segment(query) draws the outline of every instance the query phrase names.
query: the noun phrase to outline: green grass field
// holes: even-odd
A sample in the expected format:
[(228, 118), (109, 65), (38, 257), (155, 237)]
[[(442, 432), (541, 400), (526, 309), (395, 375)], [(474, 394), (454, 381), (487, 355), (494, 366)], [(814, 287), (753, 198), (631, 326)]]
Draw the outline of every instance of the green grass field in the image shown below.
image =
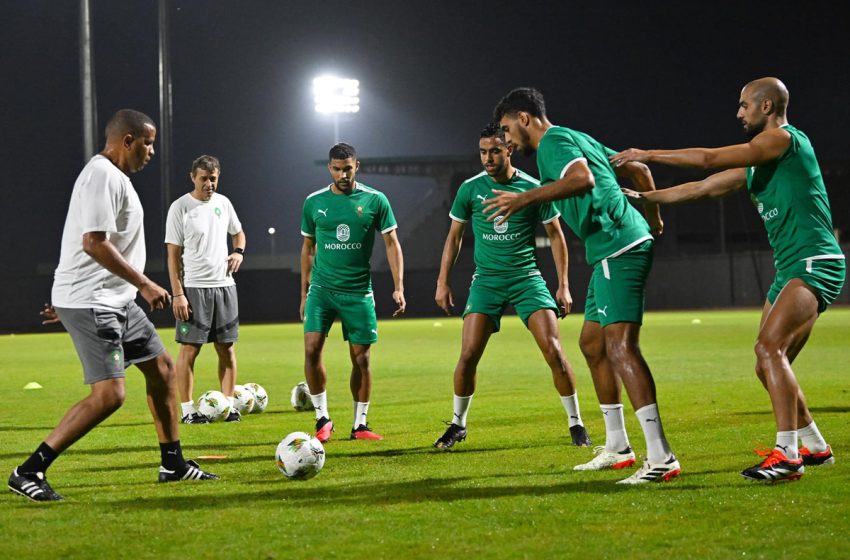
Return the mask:
[[(752, 348), (758, 320), (758, 311), (650, 313), (646, 318), (641, 347), (655, 374), (666, 433), (683, 466), (683, 476), (671, 483), (628, 488), (613, 484), (623, 472), (578, 473), (570, 467), (591, 458), (591, 450), (570, 447), (565, 418), (545, 364), (518, 318), (507, 317), (480, 364), (478, 387), (469, 417), (470, 438), (448, 453), (430, 449), (451, 416), (452, 372), (460, 348), (460, 319), (388, 320), (381, 322), (381, 342), (373, 348), (374, 384), (369, 423), (386, 438), (378, 443), (346, 440), (352, 416), (348, 355), (336, 325), (324, 353), (329, 372), (329, 408), (337, 426), (336, 438), (326, 444), (327, 462), (318, 477), (306, 482), (287, 481), (274, 465), (274, 447), (288, 432), (313, 429), (313, 412), (295, 412), (289, 405), (289, 389), (303, 377), (301, 325), (243, 326), (238, 350), (240, 381), (261, 383), (271, 396), (268, 410), (237, 423), (181, 427), (185, 455), (227, 455), (225, 460), (203, 462), (222, 481), (156, 485), (159, 452), (146, 404), (141, 373), (130, 369), (125, 407), (60, 457), (49, 471), (49, 480), (67, 500), (54, 504), (35, 504), (6, 491), (0, 498), (0, 558), (443, 558), (847, 558), (843, 540), (850, 525), (850, 383), (850, 309), (832, 309), (822, 317), (795, 368), (818, 424), (837, 454), (837, 465), (810, 469), (800, 482), (765, 487), (745, 481), (737, 472), (756, 462), (755, 440), (772, 447), (775, 430), (768, 398), (754, 377)], [(64, 334), (0, 336), (0, 392), (11, 397), (0, 420), (0, 471), (5, 477), (45, 436), (69, 406), (87, 394), (69, 337)], [(561, 322), (565, 350), (577, 373), (583, 416), (595, 443), (604, 444), (604, 430), (588, 373), (577, 349), (579, 316)], [(216, 386), (213, 351), (207, 347), (199, 359), (195, 394)], [(635, 452), (643, 452), (643, 438), (628, 404), (627, 424)], [(44, 385), (42, 390), (23, 391), (30, 380)]]

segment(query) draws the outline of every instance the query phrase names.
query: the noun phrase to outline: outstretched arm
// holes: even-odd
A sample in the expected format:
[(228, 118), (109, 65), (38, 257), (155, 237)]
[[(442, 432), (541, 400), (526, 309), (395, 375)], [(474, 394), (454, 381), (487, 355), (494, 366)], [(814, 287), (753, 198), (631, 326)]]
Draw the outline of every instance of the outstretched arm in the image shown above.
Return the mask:
[(406, 303), (404, 295), (404, 287), (403, 282), (404, 270), (402, 249), (399, 242), (396, 229), (382, 235), (386, 246), (387, 257), (394, 283), (394, 290), (392, 296), (398, 307), (393, 314), (394, 317), (403, 314), (406, 308)]
[(454, 307), (453, 296), (449, 282), (450, 273), (456, 261), (460, 251), (462, 243), (462, 239), (465, 228), (465, 223), (453, 220), (451, 220), (450, 230), (445, 241), (441, 259), (441, 263), (437, 283), (435, 298), (436, 303), (447, 315), (451, 315), (451, 308)]
[[(647, 166), (638, 162), (629, 162), (614, 168), (618, 177), (623, 177), (630, 180), (636, 192), (650, 192), (656, 190), (653, 178), (651, 172)], [(660, 207), (656, 204), (646, 203), (644, 207), (644, 212), (652, 233), (656, 237), (660, 236), (663, 232), (664, 225), (660, 213)]]
[(315, 238), (304, 236), (303, 241), (300, 258), (301, 268), (301, 297), (299, 313), (300, 320), (303, 322), (307, 293), (309, 287), (316, 248)]
[(564, 317), (571, 312), (572, 300), (568, 284), (568, 251), (563, 232), (558, 218), (548, 223), (543, 224), (550, 241), (552, 254), (558, 277), (558, 285), (555, 298), (559, 307), (558, 314), (560, 317)]
[(490, 222), (498, 216), (502, 216), (498, 223), (503, 222), (519, 210), (527, 206), (550, 202), (584, 194), (590, 191), (595, 185), (595, 180), (591, 171), (584, 160), (576, 160), (567, 170), (562, 178), (549, 184), (520, 193), (507, 192), (494, 189), (495, 197), (482, 202), (486, 207), (482, 210), (486, 214), (493, 214), (487, 218)]
[(742, 169), (731, 169), (714, 174), (700, 181), (686, 183), (665, 189), (646, 192), (639, 192), (628, 189), (621, 189), (627, 196), (645, 203), (664, 204), (676, 204), (708, 198), (716, 198), (726, 196), (741, 189), (746, 187), (746, 171)]
[(759, 134), (748, 143), (716, 148), (691, 148), (675, 150), (641, 150), (633, 148), (620, 152), (609, 157), (609, 161), (617, 167), (630, 162), (653, 162), (672, 166), (703, 169), (722, 168), (737, 168), (761, 165), (779, 158), (787, 149), (790, 144), (790, 134), (782, 128), (772, 128)]

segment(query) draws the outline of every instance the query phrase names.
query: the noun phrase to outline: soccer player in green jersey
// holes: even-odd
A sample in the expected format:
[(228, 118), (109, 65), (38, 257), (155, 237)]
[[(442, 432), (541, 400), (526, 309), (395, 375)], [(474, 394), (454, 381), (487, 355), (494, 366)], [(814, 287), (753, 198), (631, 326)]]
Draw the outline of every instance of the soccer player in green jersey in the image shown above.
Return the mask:
[[(538, 187), (538, 180), (512, 166), (510, 158), (512, 150), (498, 124), (490, 124), (480, 133), (479, 152), (485, 171), (467, 180), (460, 186), (450, 212), (451, 224), (443, 251), (435, 298), (436, 304), (449, 315), (454, 304), (448, 277), (460, 250), (466, 223), (471, 222), (475, 239), (474, 258), (476, 267), (463, 315), (462, 349), (454, 374), (453, 421), (433, 446), (446, 450), (467, 437), (467, 414), (475, 388), (477, 367), (491, 335), (499, 330), (501, 317), (506, 306), (513, 305), (533, 336), (551, 370), (554, 382), (566, 411), (572, 442), (579, 446), (589, 446), (591, 442), (581, 419), (573, 371), (563, 354), (556, 315), (565, 316), (570, 310), (572, 301), (568, 286), (567, 269), (568, 260), (566, 243), (558, 220), (560, 214), (549, 204), (526, 209), (514, 215), (509, 222), (496, 225), (487, 220), (480, 202), (492, 196), (492, 188), (520, 192)], [(551, 296), (537, 266), (535, 251), (535, 225), (542, 221), (549, 238), (558, 276), (558, 286), (555, 299)]]
[(585, 319), (580, 337), (580, 346), (590, 369), (606, 428), (606, 445), (595, 449), (596, 457), (587, 463), (575, 466), (575, 470), (618, 469), (633, 465), (635, 457), (626, 434), (621, 401), (621, 383), (625, 387), (643, 431), (646, 443), (647, 459), (638, 471), (618, 483), (637, 484), (666, 481), (678, 476), (682, 470), (665, 437), (657, 404), (655, 384), (650, 370), (640, 351), (639, 337), (644, 307), (645, 284), (652, 264), (652, 231), (660, 234), (663, 227), (657, 207), (647, 208), (647, 222), (628, 202), (617, 184), (617, 174), (628, 178), (640, 190), (654, 190), (653, 178), (644, 164), (629, 164), (616, 173), (606, 157), (613, 152), (585, 133), (553, 125), (547, 118), (543, 94), (532, 88), (519, 88), (504, 96), (493, 113), (515, 148), (529, 154), (536, 151), (541, 187), (520, 194), (494, 189), (495, 196), (484, 203), (484, 210), (497, 225), (527, 206), (554, 201), (567, 225), (585, 244), (587, 261), (593, 268), (585, 305)]
[(397, 305), (394, 316), (404, 313), (406, 305), (404, 295), (402, 250), (396, 233), (397, 225), (390, 205), (385, 195), (355, 180), (359, 164), (354, 147), (340, 142), (330, 149), (328, 168), (332, 178), (330, 185), (308, 196), (303, 205), (301, 231), (304, 238), (301, 254), (301, 292), (300, 317), (304, 323), (305, 375), (316, 414), (316, 438), (325, 443), (334, 429), (327, 407), (326, 370), (322, 360), (322, 351), (329, 330), (336, 317), (340, 317), (344, 339), (348, 341), (352, 365), (350, 387), (354, 403), (354, 418), (351, 439), (381, 440), (381, 436), (369, 429), (367, 419), (372, 381), (370, 362), (370, 348), (378, 339), (377, 323), (371, 283), (370, 263), (376, 230), (382, 235), (394, 284), (393, 299)]
[[(788, 123), (786, 112), (789, 99), (788, 90), (780, 80), (771, 77), (754, 80), (745, 86), (740, 95), (737, 115), (750, 139), (748, 143), (712, 149), (648, 150), (631, 149), (610, 156), (616, 166), (632, 162), (654, 162), (681, 167), (727, 169), (701, 180), (654, 192), (625, 191), (630, 197), (656, 204), (670, 204), (724, 196), (746, 188), (764, 223), (774, 254), (776, 275), (765, 300), (756, 346), (756, 374), (770, 395), (777, 427), (776, 446), (763, 461), (741, 473), (747, 479), (769, 482), (800, 479), (806, 465), (834, 464), (833, 453), (816, 426), (791, 366), (808, 339), (817, 318), (839, 294), (845, 278), (844, 257), (834, 236), (827, 193), (813, 149), (807, 135)], [(804, 446), (798, 449), (798, 437)]]

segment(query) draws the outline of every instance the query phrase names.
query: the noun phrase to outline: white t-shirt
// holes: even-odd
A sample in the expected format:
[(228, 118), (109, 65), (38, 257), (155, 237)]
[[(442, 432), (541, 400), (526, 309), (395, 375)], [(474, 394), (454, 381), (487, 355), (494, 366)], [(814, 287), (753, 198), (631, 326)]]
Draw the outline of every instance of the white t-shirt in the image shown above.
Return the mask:
[(55, 271), (51, 302), (57, 307), (120, 310), (136, 298), (137, 288), (110, 272), (83, 251), (83, 234), (90, 232), (105, 232), (107, 239), (129, 263), (140, 272), (144, 271), (146, 256), (142, 205), (129, 177), (104, 156), (96, 155), (85, 166), (75, 182), (63, 232), (59, 265)]
[(227, 270), (228, 244), (228, 235), (234, 235), (242, 231), (242, 226), (231, 203), (227, 197), (215, 192), (209, 201), (199, 201), (188, 192), (171, 204), (167, 217), (165, 243), (183, 247), (183, 287), (205, 288), (232, 286), (235, 282)]

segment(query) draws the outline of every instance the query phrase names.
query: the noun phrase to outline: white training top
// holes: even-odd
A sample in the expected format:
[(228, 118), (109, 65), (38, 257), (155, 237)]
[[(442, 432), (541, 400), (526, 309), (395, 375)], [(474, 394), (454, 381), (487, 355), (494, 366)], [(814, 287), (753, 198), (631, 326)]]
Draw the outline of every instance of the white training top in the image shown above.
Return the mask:
[(55, 272), (51, 303), (57, 307), (74, 308), (98, 308), (119, 311), (136, 298), (137, 288), (110, 272), (83, 251), (83, 234), (90, 232), (105, 232), (107, 239), (130, 264), (140, 272), (144, 271), (146, 256), (142, 205), (129, 177), (104, 156), (95, 155), (83, 169), (75, 182), (63, 231), (59, 264)]
[(215, 192), (209, 201), (199, 201), (188, 192), (172, 203), (167, 214), (165, 243), (183, 247), (183, 287), (205, 288), (230, 286), (236, 284), (227, 270), (228, 244), (227, 238), (242, 231), (242, 226), (231, 203), (227, 197)]

